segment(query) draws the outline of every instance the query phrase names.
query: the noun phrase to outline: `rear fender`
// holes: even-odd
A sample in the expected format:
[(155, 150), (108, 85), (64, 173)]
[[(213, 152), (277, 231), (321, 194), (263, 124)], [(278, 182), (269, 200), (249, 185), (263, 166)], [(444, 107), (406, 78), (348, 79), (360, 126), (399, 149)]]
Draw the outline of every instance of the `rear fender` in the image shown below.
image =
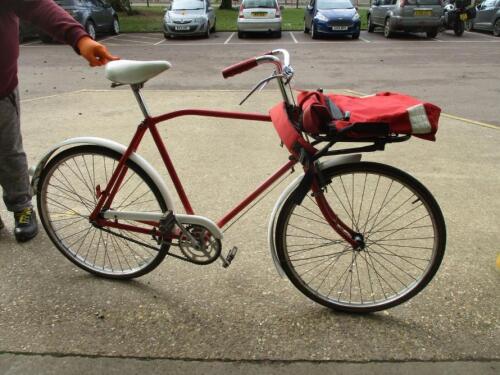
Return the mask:
[[(278, 218), (285, 202), (296, 190), (305, 176), (305, 174), (301, 174), (289, 184), (278, 199), (275, 205), (270, 218), (268, 229), (268, 240), (273, 262), (279, 274), (282, 278), (286, 277), (279, 260), (276, 247), (275, 238), (275, 234)], [(321, 171), (331, 167), (344, 164), (359, 162), (362, 156), (361, 154), (355, 154), (351, 155), (346, 155), (333, 158), (319, 164), (317, 165)]]
[[(45, 153), (36, 166), (30, 168), (30, 175), (32, 176), (31, 183), (34, 194), (37, 194), (38, 185), (40, 176), (44, 168), (51, 157), (64, 149), (71, 148), (67, 146), (86, 145), (94, 145), (103, 147), (119, 153), (123, 155), (126, 151), (127, 147), (119, 143), (106, 139), (94, 137), (79, 137), (68, 139), (54, 146)], [(152, 180), (158, 188), (167, 205), (167, 208), (175, 212), (173, 201), (165, 183), (156, 170), (142, 157), (136, 153), (132, 153), (130, 157), (131, 160), (141, 167)]]

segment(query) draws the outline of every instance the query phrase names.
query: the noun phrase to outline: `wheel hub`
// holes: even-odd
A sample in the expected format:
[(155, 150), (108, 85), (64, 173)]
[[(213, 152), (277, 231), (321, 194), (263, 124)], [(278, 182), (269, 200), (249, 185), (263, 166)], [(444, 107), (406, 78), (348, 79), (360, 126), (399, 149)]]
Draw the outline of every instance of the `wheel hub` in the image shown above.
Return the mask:
[(360, 251), (364, 250), (366, 245), (364, 240), (364, 236), (363, 235), (359, 233), (355, 233), (353, 236), (353, 240), (355, 241), (357, 245), (353, 250)]

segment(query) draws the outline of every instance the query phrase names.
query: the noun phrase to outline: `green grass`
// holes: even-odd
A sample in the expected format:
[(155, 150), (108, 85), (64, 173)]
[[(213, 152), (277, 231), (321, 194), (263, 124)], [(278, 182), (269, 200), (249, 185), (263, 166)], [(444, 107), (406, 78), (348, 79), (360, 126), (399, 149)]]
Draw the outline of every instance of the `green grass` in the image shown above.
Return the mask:
[[(164, 6), (153, 6), (149, 7), (143, 6), (135, 6), (132, 8), (140, 13), (136, 15), (129, 16), (124, 13), (120, 13), (119, 18), (120, 16), (121, 31), (125, 33), (130, 32), (162, 32), (162, 27), (164, 10)], [(304, 10), (300, 8), (299, 9), (291, 8), (287, 8), (282, 11), (283, 22), (282, 26), (284, 31), (302, 30), (303, 26)], [(224, 10), (216, 9), (217, 27), (217, 31), (236, 31), (236, 22), (238, 14), (238, 10)], [(362, 21), (362, 29), (366, 29), (366, 9), (359, 9), (359, 13)]]

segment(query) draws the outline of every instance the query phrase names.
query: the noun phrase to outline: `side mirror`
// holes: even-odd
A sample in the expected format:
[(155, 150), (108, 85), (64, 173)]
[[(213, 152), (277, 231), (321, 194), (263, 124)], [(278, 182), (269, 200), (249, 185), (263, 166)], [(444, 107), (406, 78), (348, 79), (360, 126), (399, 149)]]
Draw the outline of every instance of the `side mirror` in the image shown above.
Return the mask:
[(375, 6), (380, 6), (381, 2), (380, 0), (374, 0), (372, 4)]
[(210, 6), (206, 9), (209, 11), (213, 11), (213, 7)]
[(305, 8), (309, 11), (313, 10), (313, 7), (310, 5), (309, 5)]

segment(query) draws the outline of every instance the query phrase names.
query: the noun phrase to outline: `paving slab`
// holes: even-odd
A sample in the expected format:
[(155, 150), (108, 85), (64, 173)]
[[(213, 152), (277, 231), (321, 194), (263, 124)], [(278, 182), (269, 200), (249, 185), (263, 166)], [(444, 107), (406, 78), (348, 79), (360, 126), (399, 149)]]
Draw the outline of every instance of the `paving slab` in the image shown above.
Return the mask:
[[(447, 222), (448, 244), (443, 263), (436, 277), (423, 292), (407, 303), (387, 311), (361, 316), (336, 313), (306, 299), (275, 271), (267, 243), (267, 224), (274, 201), (282, 189), (278, 188), (225, 234), (224, 249), (236, 245), (241, 249), (231, 267), (225, 270), (218, 263), (202, 267), (168, 259), (150, 274), (131, 282), (114, 282), (94, 277), (76, 268), (57, 251), (44, 233), (26, 244), (17, 244), (11, 235), (12, 223), (2, 205), (0, 213), (8, 227), (0, 232), (0, 353), (100, 356), (205, 360), (372, 361), (483, 361), (500, 359), (499, 290), (500, 273), (495, 268), (495, 258), (500, 249), (500, 172), (500, 130), (443, 118), (436, 143), (415, 139), (403, 144), (388, 145), (386, 151), (366, 155), (365, 159), (392, 164), (414, 175), (432, 191), (442, 208)], [(288, 159), (271, 124), (187, 117), (163, 125), (161, 132), (197, 213), (216, 220)], [(140, 113), (130, 92), (125, 90), (78, 91), (23, 102), (24, 143), (31, 165), (54, 143), (73, 136), (88, 135), (104, 137), (127, 143), (140, 119)], [(144, 93), (154, 113), (189, 107), (215, 108), (235, 111), (244, 91), (152, 91)], [(241, 109), (252, 112), (262, 112), (279, 99), (277, 91), (265, 90)], [(138, 152), (166, 175), (148, 137)]]

